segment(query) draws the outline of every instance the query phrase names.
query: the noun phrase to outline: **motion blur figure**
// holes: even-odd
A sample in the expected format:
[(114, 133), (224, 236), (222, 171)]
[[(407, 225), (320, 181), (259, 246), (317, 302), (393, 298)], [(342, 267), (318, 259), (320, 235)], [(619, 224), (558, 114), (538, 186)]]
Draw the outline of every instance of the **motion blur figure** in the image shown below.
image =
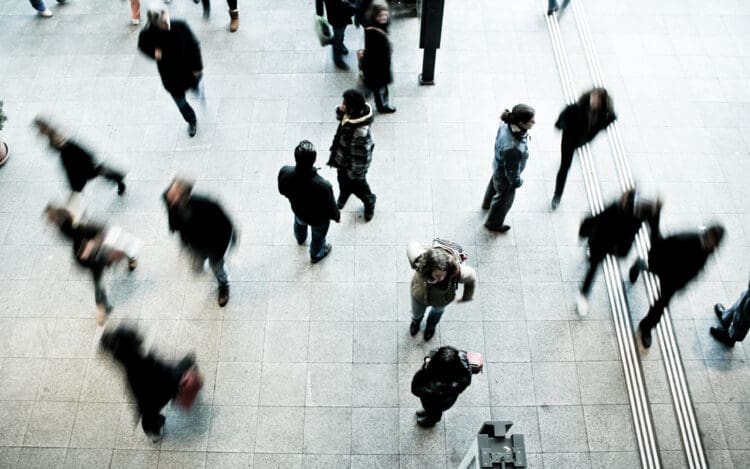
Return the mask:
[(454, 405), (459, 394), (463, 392), (471, 383), (471, 367), (465, 354), (451, 346), (444, 346), (431, 352), (424, 360), (422, 368), (414, 375), (411, 386), (412, 394), (420, 398), (423, 409), (416, 412), (418, 424), (423, 427), (431, 427), (441, 420), (442, 413)]
[(735, 343), (743, 341), (747, 334), (750, 327), (750, 284), (748, 284), (748, 289), (741, 293), (740, 298), (729, 308), (725, 308), (720, 302), (714, 306), (714, 311), (721, 323), (721, 327), (710, 327), (710, 333), (715, 339), (729, 347), (733, 347)]
[(206, 258), (219, 284), (218, 301), (219, 306), (224, 307), (229, 299), (229, 277), (225, 265), (225, 260), (229, 250), (235, 241), (235, 232), (232, 222), (219, 204), (215, 201), (205, 196), (193, 194), (193, 184), (185, 179), (175, 178), (163, 195), (168, 213), (170, 232), (179, 232), (182, 242), (191, 251), (198, 266), (202, 269)]
[(105, 331), (100, 339), (100, 346), (114, 358), (124, 369), (130, 391), (135, 399), (140, 416), (143, 430), (154, 443), (162, 439), (165, 419), (160, 410), (174, 398), (180, 406), (187, 408), (191, 407), (204, 381), (196, 368), (194, 355), (188, 354), (175, 365), (160, 360), (151, 353), (145, 353), (142, 349), (143, 338), (133, 329), (121, 326), (113, 330)]
[(636, 281), (641, 270), (647, 270), (658, 276), (660, 283), (660, 293), (659, 297), (639, 325), (644, 347), (649, 348), (652, 342), (651, 329), (656, 326), (673, 295), (684, 287), (702, 271), (709, 257), (719, 246), (724, 236), (725, 231), (722, 225), (714, 225), (707, 227), (702, 227), (696, 232), (689, 232), (663, 237), (657, 228), (651, 230), (651, 248), (648, 255), (648, 265), (643, 260), (639, 260), (630, 268), (629, 275), (632, 284)]
[(133, 271), (137, 265), (136, 257), (140, 246), (140, 241), (116, 227), (106, 227), (102, 225), (93, 223), (73, 223), (74, 218), (70, 211), (66, 208), (53, 205), (48, 205), (45, 211), (48, 221), (58, 227), (62, 235), (72, 242), (73, 254), (78, 264), (91, 272), (94, 283), (97, 310), (96, 319), (98, 324), (103, 324), (106, 318), (111, 312), (113, 308), (109, 300), (103, 278), (105, 269), (112, 266), (121, 260), (127, 259), (129, 271)]
[(611, 204), (598, 214), (584, 219), (580, 226), (579, 237), (587, 239), (589, 248), (589, 267), (581, 287), (577, 303), (577, 312), (584, 317), (588, 311), (588, 299), (597, 269), (608, 253), (621, 258), (627, 256), (638, 232), (643, 222), (647, 222), (652, 231), (657, 231), (661, 206), (661, 201), (655, 202), (639, 197), (635, 189), (631, 189), (622, 194), (619, 200)]
[(329, 22), (333, 29), (333, 36), (331, 41), (333, 60), (336, 67), (343, 70), (349, 70), (348, 64), (344, 61), (343, 56), (350, 53), (344, 44), (345, 28), (352, 23), (352, 18), (356, 9), (355, 4), (349, 0), (316, 0), (316, 14), (321, 17), (325, 13)]
[[(44, 0), (30, 0), (31, 6), (38, 12), (39, 16), (47, 18), (53, 16), (53, 14), (46, 5)], [(57, 4), (64, 4), (67, 0), (57, 0)]]
[(376, 1), (371, 6), (367, 14), (368, 20), (364, 35), (364, 55), (361, 60), (362, 66), (363, 81), (366, 87), (373, 92), (377, 111), (381, 113), (393, 113), (397, 109), (389, 104), (389, 96), (388, 85), (393, 82), (393, 78), (391, 62), (392, 58), (392, 46), (388, 34), (390, 15), (388, 7), (384, 2)]

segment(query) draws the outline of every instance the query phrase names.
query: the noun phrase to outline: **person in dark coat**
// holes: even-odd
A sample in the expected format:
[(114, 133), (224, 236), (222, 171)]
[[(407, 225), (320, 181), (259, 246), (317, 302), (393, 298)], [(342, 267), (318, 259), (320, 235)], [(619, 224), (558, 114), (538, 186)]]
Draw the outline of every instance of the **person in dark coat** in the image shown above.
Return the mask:
[(168, 212), (170, 232), (179, 232), (182, 242), (193, 254), (198, 265), (202, 268), (206, 258), (219, 284), (218, 303), (221, 307), (225, 306), (229, 299), (229, 279), (225, 264), (225, 259), (229, 249), (234, 244), (235, 236), (235, 231), (231, 221), (220, 205), (215, 201), (207, 197), (193, 194), (193, 184), (183, 179), (175, 178), (163, 196)]
[(632, 284), (636, 281), (641, 270), (647, 270), (657, 275), (660, 281), (660, 296), (639, 325), (644, 347), (649, 348), (652, 342), (651, 330), (659, 321), (666, 307), (674, 294), (683, 288), (702, 271), (710, 255), (717, 249), (723, 238), (725, 231), (722, 225), (713, 225), (709, 227), (701, 227), (698, 232), (681, 233), (664, 238), (657, 229), (651, 231), (651, 247), (648, 257), (648, 265), (642, 260), (637, 260), (630, 269), (629, 276)]
[(374, 146), (370, 130), (373, 120), (373, 113), (362, 94), (358, 90), (351, 89), (344, 92), (342, 104), (336, 109), (337, 118), (340, 122), (330, 149), (330, 157), (327, 164), (337, 169), (339, 188), (337, 207), (342, 210), (352, 193), (364, 203), (364, 218), (367, 222), (373, 218), (376, 199), (376, 195), (372, 191), (366, 179), (367, 172), (372, 158), (372, 153)]
[(604, 129), (617, 119), (611, 97), (605, 88), (595, 88), (582, 95), (576, 103), (570, 104), (564, 108), (555, 124), (556, 128), (562, 130), (561, 151), (561, 163), (557, 174), (555, 189), (551, 205), (552, 210), (556, 210), (559, 205), (564, 189), (568, 173), (571, 166), (575, 150), (591, 141), (600, 131)]
[(317, 263), (329, 254), (332, 248), (330, 244), (326, 243), (326, 235), (332, 220), (338, 223), (340, 219), (340, 212), (335, 200), (331, 184), (317, 173), (317, 169), (313, 166), (316, 159), (316, 152), (312, 143), (303, 139), (295, 149), (296, 166), (285, 166), (281, 168), (278, 177), (278, 189), (281, 194), (288, 198), (294, 213), (294, 234), (298, 244), (302, 245), (306, 241), (309, 225), (312, 233), (310, 246), (311, 263)]
[(100, 345), (102, 349), (112, 354), (113, 358), (124, 368), (128, 385), (136, 402), (144, 433), (156, 443), (162, 438), (165, 419), (160, 410), (182, 392), (186, 392), (184, 376), (191, 369), (197, 370), (194, 354), (185, 355), (176, 365), (160, 360), (151, 353), (145, 354), (142, 349), (143, 338), (133, 329), (121, 326), (113, 330), (104, 331), (100, 340)]
[(608, 253), (621, 258), (627, 256), (638, 232), (643, 222), (647, 222), (653, 232), (658, 230), (659, 217), (661, 206), (661, 201), (654, 202), (639, 197), (635, 189), (631, 189), (622, 194), (619, 200), (611, 204), (598, 214), (584, 219), (580, 226), (579, 237), (588, 239), (589, 253), (589, 267), (581, 287), (577, 303), (577, 310), (582, 317), (588, 313), (588, 297), (590, 293), (596, 271)]
[(100, 176), (113, 182), (118, 186), (118, 195), (123, 195), (127, 189), (124, 180), (124, 174), (102, 163), (97, 162), (95, 158), (90, 152), (67, 137), (60, 131), (52, 126), (46, 119), (37, 116), (33, 122), (40, 134), (48, 138), (50, 146), (59, 152), (62, 164), (65, 171), (70, 189), (74, 192), (82, 192), (88, 181)]
[(393, 81), (391, 62), (392, 48), (388, 35), (388, 28), (390, 15), (387, 4), (380, 2), (374, 2), (367, 13), (368, 25), (365, 29), (364, 39), (364, 55), (362, 59), (362, 67), (363, 81), (366, 87), (373, 92), (377, 111), (381, 113), (392, 113), (396, 111), (395, 107), (390, 106), (389, 101), (388, 85)]
[(463, 392), (471, 383), (471, 368), (465, 353), (449, 346), (444, 346), (431, 352), (424, 360), (422, 368), (414, 375), (411, 386), (411, 393), (420, 398), (423, 409), (416, 412), (418, 424), (423, 427), (431, 427), (441, 420), (442, 413), (454, 405), (459, 394)]
[(348, 64), (344, 61), (343, 56), (348, 54), (348, 50), (344, 44), (345, 28), (352, 23), (352, 16), (354, 15), (356, 8), (355, 4), (348, 0), (316, 0), (316, 11), (318, 16), (323, 16), (325, 7), (325, 11), (328, 21), (333, 29), (333, 36), (331, 41), (333, 60), (336, 67), (343, 70), (349, 70)]
[(200, 47), (198, 41), (186, 23), (178, 20), (170, 20), (168, 11), (164, 6), (148, 10), (148, 25), (139, 33), (138, 47), (145, 55), (156, 60), (158, 69), (164, 87), (170, 94), (188, 125), (188, 135), (193, 138), (197, 131), (197, 119), (194, 111), (185, 98), (186, 91), (192, 89), (202, 97), (202, 91), (200, 83), (203, 72), (203, 67)]
[[(113, 308), (109, 300), (104, 282), (104, 270), (123, 258), (128, 258), (128, 267), (131, 272), (137, 267), (136, 255), (138, 248), (139, 242), (128, 235), (127, 245), (123, 248), (118, 248), (112, 245), (108, 236), (109, 229), (96, 223), (73, 223), (73, 216), (66, 208), (50, 205), (46, 206), (45, 213), (48, 221), (58, 227), (62, 235), (72, 243), (73, 256), (80, 266), (90, 271), (94, 282), (95, 300), (97, 307), (96, 319), (98, 324), (103, 324), (106, 318), (111, 312)], [(118, 229), (118, 234), (122, 231)]]
[(748, 284), (748, 289), (743, 292), (733, 306), (726, 309), (723, 305), (719, 303), (714, 306), (714, 311), (721, 323), (721, 327), (710, 327), (710, 333), (715, 339), (729, 347), (733, 347), (735, 343), (743, 341), (747, 334), (750, 327), (750, 284)]

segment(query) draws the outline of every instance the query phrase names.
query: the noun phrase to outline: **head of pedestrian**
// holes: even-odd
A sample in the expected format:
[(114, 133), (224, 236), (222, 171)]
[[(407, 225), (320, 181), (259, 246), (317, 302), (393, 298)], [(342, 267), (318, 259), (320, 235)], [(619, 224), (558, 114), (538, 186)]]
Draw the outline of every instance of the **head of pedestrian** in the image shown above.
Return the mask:
[[(598, 87), (593, 89), (588, 93), (588, 97), (585, 94), (582, 98), (584, 102), (580, 103), (584, 105), (587, 104), (590, 109), (598, 111), (598, 110), (610, 108), (612, 106), (611, 99), (606, 88)], [(588, 99), (588, 103), (585, 102), (586, 99)]]
[(387, 3), (379, 1), (374, 1), (369, 10), (368, 16), (370, 19), (371, 24), (381, 27), (387, 26), (389, 22), (390, 16), (389, 9)]
[(504, 122), (508, 124), (514, 136), (523, 136), (535, 125), (535, 111), (531, 106), (524, 104), (517, 104), (511, 110), (505, 109), (500, 118)]
[(313, 169), (317, 154), (314, 146), (309, 140), (302, 140), (297, 146), (294, 153), (296, 165), (296, 169), (304, 171), (309, 171)]
[(52, 126), (50, 122), (47, 118), (40, 116), (36, 116), (32, 122), (32, 125), (37, 128), (39, 134), (48, 138), (50, 146), (56, 149), (60, 149), (66, 141), (66, 138), (64, 134)]
[(356, 118), (364, 115), (367, 111), (366, 101), (364, 95), (359, 91), (355, 89), (349, 89), (343, 93), (343, 101), (340, 107), (340, 110), (350, 117)]
[(53, 204), (49, 204), (45, 207), (44, 214), (48, 222), (54, 225), (59, 227), (63, 225), (67, 222), (72, 222), (72, 216), (69, 210), (63, 207), (57, 206)]
[(426, 364), (425, 368), (430, 371), (433, 375), (438, 376), (450, 377), (462, 374), (465, 368), (461, 362), (461, 357), (460, 353), (456, 348), (449, 346), (442, 346), (436, 350), (434, 354), (429, 359)]
[(436, 284), (444, 281), (450, 275), (456, 272), (458, 265), (456, 259), (448, 254), (445, 250), (438, 248), (431, 248), (424, 252), (419, 258), (416, 263), (416, 271), (427, 284)]
[(170, 27), (170, 18), (168, 10), (165, 6), (158, 4), (152, 4), (147, 11), (147, 17), (148, 23), (160, 29), (169, 31)]
[(699, 227), (699, 231), (702, 247), (706, 252), (710, 253), (716, 250), (719, 246), (725, 234), (725, 230), (723, 226), (718, 224), (714, 224), (707, 227), (703, 226)]
[(170, 185), (164, 194), (164, 198), (168, 206), (172, 207), (179, 204), (184, 204), (189, 198), (192, 192), (193, 186), (192, 182), (182, 178), (175, 178)]

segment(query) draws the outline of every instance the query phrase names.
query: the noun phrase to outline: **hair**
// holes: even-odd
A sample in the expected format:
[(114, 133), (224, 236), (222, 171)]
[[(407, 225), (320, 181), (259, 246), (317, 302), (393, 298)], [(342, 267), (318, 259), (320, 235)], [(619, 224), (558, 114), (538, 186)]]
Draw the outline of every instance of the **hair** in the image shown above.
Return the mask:
[(704, 240), (704, 245), (709, 243), (708, 249), (706, 250), (712, 251), (719, 246), (725, 234), (725, 230), (723, 226), (718, 224), (714, 224), (707, 227), (702, 227), (700, 231), (700, 235)]
[(596, 87), (585, 93), (579, 98), (578, 105), (585, 108), (589, 108), (590, 98), (592, 94), (599, 94), (601, 99), (601, 109), (605, 109), (609, 112), (613, 112), (613, 102), (606, 88), (600, 87)]
[(118, 326), (117, 329), (106, 331), (102, 334), (100, 341), (100, 346), (105, 350), (111, 353), (115, 359), (124, 363), (131, 357), (137, 357), (141, 355), (142, 339), (136, 330), (125, 326)]
[(460, 351), (451, 346), (442, 346), (436, 350), (431, 355), (430, 363), (427, 368), (432, 374), (440, 376), (453, 376), (460, 373), (465, 373), (465, 368), (461, 358)]
[(62, 147), (67, 140), (67, 137), (59, 130), (53, 126), (48, 118), (42, 116), (38, 116), (33, 119), (32, 124), (38, 129), (40, 133), (47, 137), (51, 146), (58, 149)]
[(447, 276), (451, 276), (455, 271), (457, 267), (457, 260), (442, 248), (434, 247), (427, 250), (421, 255), (417, 261), (415, 270), (425, 279), (432, 279), (432, 272), (435, 270), (443, 270), (447, 272)]
[(348, 114), (353, 117), (358, 117), (365, 114), (366, 106), (366, 101), (364, 95), (359, 91), (355, 89), (350, 89), (344, 92), (343, 97), (344, 103), (347, 109)]
[(53, 204), (49, 204), (44, 208), (44, 213), (47, 217), (49, 221), (57, 226), (62, 226), (65, 222), (70, 221), (72, 224), (72, 215), (69, 210), (63, 207), (57, 206)]
[(535, 117), (535, 110), (531, 106), (524, 104), (517, 104), (511, 110), (505, 109), (500, 117), (502, 121), (508, 124), (513, 124), (526, 123)]
[(149, 7), (146, 14), (148, 23), (154, 24), (159, 22), (162, 18), (164, 14), (168, 14), (167, 8), (163, 5), (156, 3), (152, 3)]
[(309, 140), (303, 140), (296, 146), (294, 154), (297, 167), (306, 168), (311, 168), (316, 160), (316, 151), (314, 146)]
[(389, 8), (387, 4), (379, 0), (375, 0), (369, 8), (367, 12), (367, 16), (373, 24), (375, 23), (378, 15), (384, 11), (388, 12)]

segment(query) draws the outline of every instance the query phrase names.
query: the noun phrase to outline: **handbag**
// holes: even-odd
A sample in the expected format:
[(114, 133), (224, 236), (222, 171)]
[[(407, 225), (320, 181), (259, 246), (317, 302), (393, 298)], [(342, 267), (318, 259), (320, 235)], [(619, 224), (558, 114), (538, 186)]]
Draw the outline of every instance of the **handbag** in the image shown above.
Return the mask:
[(203, 385), (203, 377), (198, 371), (197, 367), (194, 366), (183, 373), (179, 383), (178, 392), (175, 400), (178, 406), (186, 410), (191, 408), (195, 401), (199, 392)]
[(332, 40), (333, 36), (333, 30), (330, 24), (326, 18), (322, 16), (316, 16), (314, 23), (315, 31), (318, 38), (322, 47), (330, 44)]
[(471, 373), (476, 374), (483, 372), (483, 357), (481, 353), (475, 352), (465, 352), (468, 361), (470, 365)]

